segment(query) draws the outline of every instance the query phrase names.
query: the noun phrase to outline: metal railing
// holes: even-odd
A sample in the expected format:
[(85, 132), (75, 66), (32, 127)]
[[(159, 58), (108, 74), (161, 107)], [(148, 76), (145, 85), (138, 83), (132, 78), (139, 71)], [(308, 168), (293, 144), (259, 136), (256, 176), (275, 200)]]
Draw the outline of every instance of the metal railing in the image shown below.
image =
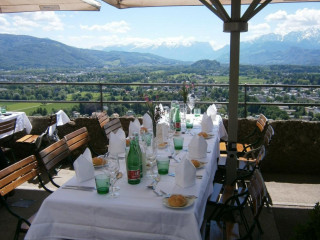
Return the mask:
[[(99, 100), (97, 101), (90, 100), (90, 101), (60, 100), (14, 100), (0, 99), (1, 102), (14, 102), (47, 103), (90, 103), (99, 104), (102, 111), (103, 109), (103, 104), (142, 104), (146, 101), (107, 101), (103, 99), (103, 87), (106, 86), (161, 86), (174, 87), (183, 86), (183, 83), (115, 83), (93, 82), (0, 82), (0, 85), (63, 85), (86, 86), (98, 86), (100, 95)], [(247, 93), (249, 88), (254, 87), (261, 88), (306, 88), (315, 89), (320, 88), (320, 85), (297, 85), (275, 84), (239, 84), (239, 89), (244, 88), (244, 101), (237, 103), (241, 106), (244, 106), (245, 117), (247, 117), (247, 105), (284, 106), (320, 106), (320, 103), (304, 103), (272, 102), (249, 102)], [(217, 84), (197, 83), (193, 85), (196, 87), (229, 87), (229, 84)], [(197, 104), (212, 104), (212, 103), (224, 105), (228, 105), (230, 102), (204, 101), (196, 101)], [(169, 104), (171, 101), (162, 101), (154, 101), (156, 102), (165, 104)]]

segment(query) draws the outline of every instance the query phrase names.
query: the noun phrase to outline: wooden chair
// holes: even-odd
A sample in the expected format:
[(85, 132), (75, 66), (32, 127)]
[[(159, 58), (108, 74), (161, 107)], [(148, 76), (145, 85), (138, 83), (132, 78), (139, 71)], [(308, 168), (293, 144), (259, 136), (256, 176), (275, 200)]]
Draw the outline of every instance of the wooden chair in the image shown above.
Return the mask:
[(64, 138), (66, 142), (70, 152), (72, 152), (82, 147), (84, 147), (88, 146), (89, 142), (89, 134), (86, 127), (83, 127), (79, 129), (64, 136)]
[[(256, 148), (249, 151), (245, 153), (242, 157), (238, 157), (238, 169), (248, 169), (255, 170), (251, 167), (255, 166), (257, 168), (259, 168), (261, 161), (264, 158), (266, 149), (269, 145), (271, 141), (274, 134), (274, 130), (272, 126), (270, 125), (269, 125), (264, 135), (262, 144)], [(218, 161), (218, 168), (221, 169), (225, 168), (227, 156), (227, 154), (220, 154)], [(261, 158), (257, 160), (257, 157)], [(258, 156), (255, 155), (258, 153)], [(262, 154), (263, 152), (263, 156), (262, 158)]]
[[(235, 239), (239, 237), (239, 222), (243, 223), (248, 229), (248, 225), (244, 213), (244, 208), (248, 201), (249, 193), (247, 189), (243, 188), (236, 188), (236, 182), (232, 185), (228, 185), (221, 187), (219, 183), (214, 183), (214, 190), (212, 194), (207, 202), (207, 212), (209, 208), (213, 208), (210, 215), (206, 218), (204, 220), (201, 231), (203, 239), (207, 239), (206, 236), (210, 235), (210, 239)], [(223, 229), (222, 218), (224, 222), (226, 227), (224, 232), (220, 229)]]
[(122, 128), (121, 122), (119, 118), (116, 118), (108, 122), (104, 125), (104, 131), (107, 138), (109, 139), (109, 136), (111, 132), (115, 132), (119, 129)]
[[(266, 128), (268, 125), (268, 119), (262, 114), (260, 114), (259, 117), (256, 122), (256, 126), (253, 131), (246, 136), (245, 136), (243, 140), (246, 143), (237, 143), (237, 148), (238, 156), (242, 156), (243, 155), (254, 148), (258, 145), (262, 145), (261, 144), (265, 130), (266, 132)], [(222, 154), (226, 154), (227, 152), (227, 142), (225, 141), (221, 141), (220, 144), (220, 153)], [(249, 143), (249, 139), (256, 135), (258, 133), (258, 137), (253, 141)]]
[[(53, 144), (39, 152), (39, 159), (44, 167), (46, 173), (50, 181), (55, 187), (59, 188), (60, 186), (56, 183), (54, 182), (53, 177), (50, 171), (56, 166), (69, 156), (70, 152), (70, 151), (65, 138), (64, 138)], [(39, 181), (41, 186), (47, 191), (51, 193), (53, 192), (52, 190), (48, 189), (45, 185), (43, 180), (41, 176), (39, 176)], [(56, 170), (55, 173), (57, 173)]]
[[(224, 206), (215, 217), (215, 219), (211, 218), (210, 221), (210, 235), (209, 239), (252, 239), (252, 235), (256, 226), (258, 227), (259, 235), (263, 233), (259, 220), (259, 216), (266, 201), (267, 197), (267, 191), (261, 173), (257, 168), (252, 176), (246, 192), (248, 194), (245, 199), (246, 203), (236, 204), (238, 205), (231, 204), (231, 197), (226, 201)], [(248, 205), (249, 205), (252, 212), (252, 219), (248, 222), (248, 214), (242, 216), (239, 223), (244, 225), (245, 232), (244, 236), (240, 236), (239, 227), (238, 222), (234, 221), (229, 217), (230, 215), (234, 216), (238, 212), (244, 212), (244, 208)], [(250, 222), (251, 225), (247, 224)]]
[(103, 112), (98, 114), (97, 113), (97, 118), (99, 122), (99, 124), (102, 129), (104, 129), (104, 127), (110, 120), (110, 118), (106, 115), (107, 114)]
[[(54, 115), (51, 115), (48, 121), (46, 130), (40, 135), (32, 134), (28, 134), (22, 137), (16, 141), (19, 144), (27, 144), (34, 145), (35, 150), (38, 151), (40, 148), (43, 141), (43, 138), (48, 135), (49, 128), (57, 123), (57, 118), (56, 114), (52, 114)], [(49, 140), (48, 142), (50, 142)]]
[(31, 156), (19, 161), (8, 167), (0, 171), (0, 187), (1, 203), (9, 212), (12, 215), (18, 219), (18, 221), (14, 238), (15, 240), (18, 239), (21, 230), (21, 226), (24, 222), (27, 226), (31, 225), (30, 221), (22, 217), (16, 213), (10, 208), (5, 199), (6, 195), (19, 186), (27, 181), (32, 179), (38, 175), (38, 164), (35, 156), (31, 154)]
[[(14, 139), (14, 135), (16, 126), (16, 118), (6, 121), (2, 122), (0, 122), (0, 135), (4, 134), (8, 135), (0, 140), (0, 142), (1, 150), (4, 152), (2, 153), (11, 152), (14, 163), (16, 160), (16, 159), (12, 146), (11, 146)], [(9, 162), (4, 164), (2, 165), (9, 164)], [(8, 161), (7, 159), (6, 161)]]

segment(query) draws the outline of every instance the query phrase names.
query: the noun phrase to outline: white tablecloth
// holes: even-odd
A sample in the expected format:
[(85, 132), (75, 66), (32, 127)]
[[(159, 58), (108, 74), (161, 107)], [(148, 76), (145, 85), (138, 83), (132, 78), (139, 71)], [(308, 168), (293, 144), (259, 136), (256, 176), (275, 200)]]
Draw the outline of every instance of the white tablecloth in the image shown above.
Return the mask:
[(61, 126), (69, 122), (70, 122), (70, 120), (66, 113), (62, 110), (60, 110), (56, 113), (57, 119), (57, 123), (49, 127), (49, 132), (48, 130), (49, 136), (52, 136), (56, 128), (56, 126)]
[[(17, 119), (16, 124), (15, 132), (18, 132), (24, 130), (22, 129), (26, 129), (26, 131), (29, 135), (30, 131), (31, 133), (32, 127), (31, 123), (28, 118), (24, 112), (8, 112), (5, 114), (11, 114), (7, 116), (5, 115), (1, 115), (0, 118), (0, 122), (2, 122), (10, 120), (15, 118)], [(0, 139), (10, 135), (14, 132), (11, 133), (3, 134), (0, 135)]]
[[(91, 192), (62, 189), (58, 189), (46, 199), (44, 201), (26, 236), (26, 240), (37, 239), (41, 240), (50, 239), (106, 239), (110, 240), (114, 239), (157, 240), (169, 239), (176, 240), (188, 239), (193, 240), (200, 240), (201, 238), (199, 229), (202, 223), (207, 199), (212, 192), (212, 184), (217, 165), (217, 159), (219, 152), (219, 125), (223, 122), (220, 121), (215, 129), (215, 134), (213, 138), (207, 140), (208, 144), (207, 163), (204, 168), (197, 170), (197, 175), (203, 175), (202, 179), (196, 179), (196, 185), (186, 189), (180, 188), (174, 184), (174, 177), (167, 175), (162, 176), (158, 185), (168, 186), (166, 190), (176, 193), (190, 193), (198, 196), (193, 205), (184, 209), (172, 209), (165, 207), (162, 203), (162, 198), (157, 196), (154, 192), (145, 186), (152, 181), (144, 178), (140, 184), (136, 185), (128, 185), (126, 175), (119, 180), (116, 185), (120, 186), (120, 196), (114, 199), (108, 198), (107, 195), (98, 195), (95, 191)], [(74, 176), (67, 184), (74, 185), (80, 185)], [(93, 179), (81, 184), (88, 186), (96, 186)], [(184, 146), (186, 147), (192, 136), (184, 134), (185, 139)], [(175, 162), (171, 160), (169, 172), (174, 172)], [(121, 166), (123, 172), (125, 169), (125, 164), (122, 159)], [(198, 128), (191, 131), (198, 132), (202, 129)]]

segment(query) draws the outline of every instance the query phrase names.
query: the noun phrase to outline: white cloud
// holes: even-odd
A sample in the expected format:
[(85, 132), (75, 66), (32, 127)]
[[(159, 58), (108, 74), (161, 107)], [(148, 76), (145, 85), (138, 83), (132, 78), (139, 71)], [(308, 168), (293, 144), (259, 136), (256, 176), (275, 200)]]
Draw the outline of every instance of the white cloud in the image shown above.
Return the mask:
[(263, 35), (271, 33), (271, 27), (270, 25), (266, 23), (261, 23), (263, 24), (252, 25), (254, 24), (250, 24), (249, 23), (248, 32), (243, 35), (245, 41), (248, 41), (253, 40)]
[(125, 33), (129, 31), (130, 29), (129, 24), (125, 21), (118, 21), (120, 22), (115, 22), (107, 23), (103, 25), (94, 25), (90, 26), (86, 25), (81, 25), (80, 28), (84, 30), (93, 31), (104, 31), (112, 33)]
[(10, 22), (9, 22), (5, 16), (0, 16), (0, 32), (5, 33), (13, 33)]
[(266, 17), (266, 20), (271, 23), (271, 22), (275, 22), (276, 24), (275, 30), (273, 32), (277, 34), (284, 35), (288, 34), (289, 32), (296, 31), (304, 31), (313, 28), (319, 28), (320, 30), (320, 10), (316, 9), (312, 9), (304, 8), (305, 9), (300, 9), (296, 11), (296, 12), (292, 14), (288, 14), (287, 12), (283, 11), (278, 11), (275, 13), (271, 14)]
[(21, 34), (26, 34), (34, 32), (35, 30), (50, 31), (57, 30), (55, 31), (60, 31), (64, 29), (64, 26), (60, 18), (53, 12), (35, 12), (33, 13), (21, 13), (17, 14), (7, 15), (5, 17), (1, 16), (0, 21), (0, 32), (12, 33)]

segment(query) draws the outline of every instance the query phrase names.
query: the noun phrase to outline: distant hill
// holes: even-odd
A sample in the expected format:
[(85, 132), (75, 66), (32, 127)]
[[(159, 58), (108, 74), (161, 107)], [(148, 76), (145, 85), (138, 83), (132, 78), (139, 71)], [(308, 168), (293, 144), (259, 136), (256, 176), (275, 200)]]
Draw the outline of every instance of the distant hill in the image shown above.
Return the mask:
[[(309, 29), (311, 30), (300, 32), (292, 32), (284, 36), (273, 34), (264, 35), (253, 41), (241, 42), (240, 62), (241, 64), (264, 65), (280, 64), (301, 65), (320, 65), (320, 29)], [(215, 60), (228, 64), (230, 55), (230, 45), (215, 51), (208, 42), (194, 42), (184, 46), (180, 45), (171, 46), (163, 44), (155, 46), (141, 47), (133, 45), (120, 46), (116, 45), (105, 48), (100, 48), (101, 50), (108, 51), (118, 50), (131, 52), (131, 51), (156, 54), (163, 57), (186, 61), (196, 61), (204, 59)]]
[(75, 48), (66, 45), (59, 42), (47, 39), (36, 38), (30, 36), (18, 35), (0, 34), (0, 69), (16, 69), (39, 68), (75, 68), (98, 67), (112, 67), (143, 66), (166, 65), (173, 65), (182, 64), (182, 62), (177, 60), (173, 60), (147, 53), (139, 53), (114, 51), (110, 52)]

